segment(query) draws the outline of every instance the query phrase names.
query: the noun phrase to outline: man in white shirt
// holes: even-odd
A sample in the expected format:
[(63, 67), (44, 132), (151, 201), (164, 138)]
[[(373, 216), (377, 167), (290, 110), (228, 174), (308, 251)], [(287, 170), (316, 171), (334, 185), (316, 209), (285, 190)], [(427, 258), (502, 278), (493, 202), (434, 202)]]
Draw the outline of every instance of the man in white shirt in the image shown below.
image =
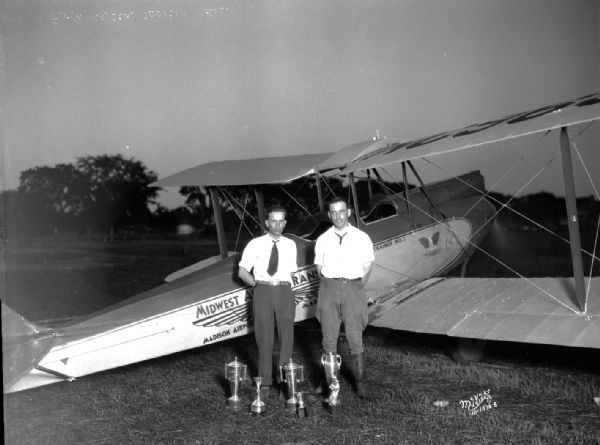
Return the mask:
[(321, 281), (317, 306), (317, 318), (321, 324), (323, 338), (322, 345), (324, 353), (337, 353), (337, 344), (341, 323), (343, 322), (352, 357), (351, 365), (355, 381), (357, 395), (362, 398), (366, 395), (363, 388), (364, 370), (364, 351), (362, 339), (362, 333), (368, 322), (367, 302), (364, 287), (368, 279), (374, 259), (373, 243), (366, 233), (349, 224), (350, 210), (345, 199), (336, 197), (329, 204), (328, 213), (333, 225), (317, 239), (315, 247), (315, 264), (321, 276)]
[[(291, 289), (292, 273), (297, 272), (297, 248), (295, 242), (281, 235), (286, 225), (286, 210), (281, 207), (274, 207), (268, 211), (268, 218), (265, 222), (268, 229), (268, 233), (250, 241), (244, 250), (239, 265), (238, 276), (247, 284), (254, 287), (253, 302), (255, 338), (258, 350), (258, 374), (262, 379), (263, 397), (268, 398), (270, 392), (269, 388), (273, 383), (272, 373), (273, 369), (272, 357), (273, 351), (275, 321), (278, 331), (280, 344), (279, 365), (282, 366), (292, 358), (294, 337), (295, 300)], [(278, 392), (278, 388), (274, 388), (272, 392)]]

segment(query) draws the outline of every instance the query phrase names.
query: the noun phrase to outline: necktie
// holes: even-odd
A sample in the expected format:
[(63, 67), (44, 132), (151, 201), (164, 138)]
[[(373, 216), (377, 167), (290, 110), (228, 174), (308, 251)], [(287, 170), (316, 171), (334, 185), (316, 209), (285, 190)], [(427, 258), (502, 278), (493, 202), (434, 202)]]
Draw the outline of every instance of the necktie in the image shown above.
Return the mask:
[(339, 239), (339, 243), (341, 246), (343, 238), (346, 236), (347, 232), (345, 233), (341, 235), (340, 235), (336, 233), (336, 237), (337, 235)]
[(279, 241), (273, 241), (273, 243), (269, 260), (267, 271), (268, 274), (272, 276), (273, 275), (277, 272), (278, 266), (278, 262), (279, 258), (277, 245), (275, 244)]

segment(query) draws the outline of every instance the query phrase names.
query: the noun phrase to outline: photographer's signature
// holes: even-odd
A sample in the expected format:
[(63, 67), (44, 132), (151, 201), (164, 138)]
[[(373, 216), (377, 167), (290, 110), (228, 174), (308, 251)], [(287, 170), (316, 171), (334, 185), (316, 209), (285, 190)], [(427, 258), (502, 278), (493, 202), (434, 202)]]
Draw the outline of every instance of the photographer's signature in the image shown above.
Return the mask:
[(459, 402), (462, 409), (467, 409), (470, 415), (475, 415), (485, 411), (489, 410), (498, 406), (496, 401), (493, 401), (489, 388), (472, 396), (467, 400), (462, 400)]

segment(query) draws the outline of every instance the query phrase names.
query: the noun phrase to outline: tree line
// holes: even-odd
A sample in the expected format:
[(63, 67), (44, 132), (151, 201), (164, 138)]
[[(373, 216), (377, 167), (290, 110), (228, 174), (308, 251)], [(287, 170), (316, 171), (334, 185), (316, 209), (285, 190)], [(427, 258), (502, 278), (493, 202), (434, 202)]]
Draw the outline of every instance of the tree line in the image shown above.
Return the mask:
[[(43, 235), (55, 233), (107, 233), (114, 234), (132, 227), (173, 232), (178, 224), (184, 222), (193, 226), (198, 230), (209, 229), (213, 226), (213, 212), (207, 190), (202, 187), (184, 186), (178, 192), (186, 198), (184, 206), (174, 209), (167, 209), (156, 202), (161, 188), (149, 186), (158, 179), (157, 174), (146, 167), (142, 161), (117, 155), (82, 156), (73, 163), (31, 168), (21, 173), (18, 189), (0, 193), (0, 226), (7, 234), (22, 235)], [(288, 210), (288, 229), (303, 233), (316, 218), (319, 210), (315, 177), (298, 178), (287, 185), (261, 185), (267, 206), (282, 203)], [(507, 202), (512, 209), (528, 214), (533, 220), (558, 227), (566, 217), (564, 199), (545, 192), (515, 198), (497, 193), (491, 193), (492, 201), (498, 207)], [(244, 217), (247, 231), (258, 231), (256, 196), (249, 187), (226, 187), (220, 196), (218, 204), (224, 209), (225, 230), (239, 230), (239, 220)], [(591, 197), (578, 199), (583, 224), (596, 222), (599, 207), (598, 202)], [(349, 187), (337, 178), (328, 178), (323, 188), (324, 199), (334, 194), (349, 197)], [(373, 183), (372, 193), (382, 193), (385, 189), (397, 192), (404, 190), (402, 185), (386, 182), (382, 184)], [(368, 188), (365, 181), (358, 181), (359, 202), (368, 199)], [(525, 220), (515, 224), (531, 224)]]
[[(156, 200), (162, 188), (149, 186), (159, 178), (154, 171), (149, 170), (142, 161), (118, 155), (81, 156), (73, 163), (58, 164), (53, 167), (45, 166), (28, 169), (21, 173), (17, 190), (4, 191), (0, 195), (0, 224), (7, 233), (19, 236), (44, 235), (56, 233), (104, 233), (117, 234), (133, 227), (137, 230), (173, 231), (177, 224), (185, 222), (201, 229), (213, 226), (213, 209), (205, 187), (184, 186), (179, 189), (180, 194), (185, 197), (185, 205), (175, 209), (167, 209)], [(304, 178), (282, 186), (264, 185), (264, 195), (268, 198), (267, 205), (287, 203), (291, 197), (311, 212), (318, 207), (314, 180)], [(233, 230), (239, 225), (238, 217), (243, 214), (256, 216), (256, 197), (248, 187), (227, 187), (217, 203), (225, 210), (226, 229)], [(299, 218), (302, 210), (291, 210), (291, 219)], [(332, 180), (333, 188), (338, 190), (341, 186), (340, 181)], [(257, 222), (248, 221), (249, 229), (256, 229)]]

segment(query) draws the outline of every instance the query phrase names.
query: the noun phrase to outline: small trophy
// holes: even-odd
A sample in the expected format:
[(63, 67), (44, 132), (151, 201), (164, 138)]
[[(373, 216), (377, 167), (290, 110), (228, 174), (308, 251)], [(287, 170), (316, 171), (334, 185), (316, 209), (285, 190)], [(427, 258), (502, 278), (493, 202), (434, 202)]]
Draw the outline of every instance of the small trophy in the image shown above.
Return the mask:
[(226, 405), (234, 410), (239, 410), (242, 405), (242, 401), (239, 395), (239, 390), (241, 382), (247, 380), (247, 366), (235, 357), (234, 361), (225, 365), (225, 378), (229, 381), (231, 397), (228, 398)]
[(257, 392), (257, 396), (255, 400), (251, 404), (250, 410), (253, 415), (258, 415), (266, 413), (266, 404), (261, 400), (260, 396), (260, 392), (262, 380), (262, 377), (254, 377), (256, 384)]
[(286, 382), (287, 394), (289, 398), (286, 402), (286, 408), (289, 410), (296, 410), (298, 403), (296, 384), (304, 381), (303, 370), (303, 366), (295, 363), (294, 363), (291, 357), (288, 363), (280, 367), (280, 380)]
[(321, 360), (325, 373), (330, 392), (328, 397), (326, 400), (330, 413), (334, 416), (338, 414), (341, 410), (341, 405), (339, 397), (339, 393), (340, 387), (338, 373), (341, 366), (341, 356), (330, 351), (322, 356)]
[(307, 412), (301, 392), (298, 392), (297, 395), (298, 402), (297, 409), (297, 414), (298, 418), (303, 418), (307, 417)]

